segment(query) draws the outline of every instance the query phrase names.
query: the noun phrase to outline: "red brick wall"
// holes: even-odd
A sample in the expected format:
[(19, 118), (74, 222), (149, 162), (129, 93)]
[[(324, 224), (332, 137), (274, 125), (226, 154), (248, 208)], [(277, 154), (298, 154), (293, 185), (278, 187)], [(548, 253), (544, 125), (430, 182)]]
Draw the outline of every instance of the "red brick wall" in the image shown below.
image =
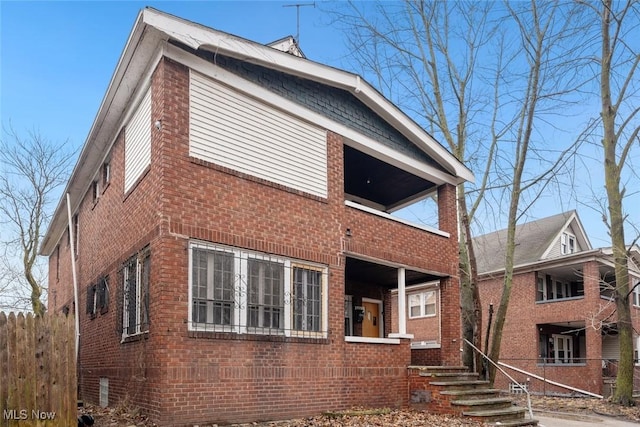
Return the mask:
[[(411, 359), (408, 340), (399, 345), (348, 343), (344, 342), (344, 231), (352, 228), (351, 251), (452, 275), (442, 283), (448, 295), (442, 306), (446, 325), (455, 329), (447, 337), (448, 360), (458, 360), (459, 315), (454, 187), (446, 187), (440, 192), (441, 226), (452, 235), (449, 239), (424, 232), (344, 206), (343, 181), (342, 136), (327, 132), (329, 194), (326, 200), (273, 185), (188, 157), (188, 69), (164, 58), (152, 77), (152, 122), (162, 120), (162, 130), (153, 129), (151, 168), (129, 195), (123, 195), (123, 135), (117, 139), (111, 151), (112, 181), (96, 205), (85, 198), (80, 209), (80, 254), (78, 258), (81, 289), (82, 350), (80, 361), (80, 388), (82, 399), (97, 402), (99, 377), (108, 377), (110, 402), (127, 397), (148, 412), (162, 425), (188, 425), (205, 422), (236, 422), (302, 416), (356, 405), (401, 407), (407, 404), (407, 366)], [(328, 265), (329, 331), (327, 340), (308, 340), (225, 334), (196, 336), (188, 331), (188, 240), (199, 239)], [(150, 320), (149, 333), (140, 340), (121, 344), (117, 308), (121, 283), (120, 269), (123, 261), (149, 243), (151, 252)], [(109, 312), (90, 320), (84, 313), (87, 285), (108, 273), (112, 291)], [(50, 284), (58, 293), (52, 308), (59, 308), (70, 299), (70, 264), (63, 244), (59, 278)], [(52, 256), (50, 266), (57, 264)]]
[[(503, 333), (500, 357), (501, 361), (547, 379), (598, 394), (602, 394), (602, 340), (601, 331), (592, 327), (591, 319), (602, 319), (610, 316), (612, 307), (600, 313), (600, 309), (607, 303), (600, 298), (598, 263), (591, 260), (575, 268), (581, 268), (583, 273), (585, 294), (583, 299), (536, 303), (536, 278), (534, 272), (524, 273), (514, 275), (512, 291)], [(586, 330), (586, 353), (579, 356), (588, 359), (583, 366), (555, 365), (545, 365), (538, 363), (539, 352), (537, 324), (560, 324), (570, 322), (585, 322)], [(481, 282), (479, 287), (483, 309), (482, 343), (486, 333), (489, 303), (493, 303), (496, 313), (499, 304), (503, 285), (503, 277), (496, 277)], [(528, 375), (507, 370), (518, 382), (525, 382), (529, 377), (531, 390), (537, 392), (572, 393), (569, 390), (545, 384)], [(507, 390), (509, 380), (499, 372), (496, 378), (496, 386)], [(608, 320), (614, 322), (615, 315)]]

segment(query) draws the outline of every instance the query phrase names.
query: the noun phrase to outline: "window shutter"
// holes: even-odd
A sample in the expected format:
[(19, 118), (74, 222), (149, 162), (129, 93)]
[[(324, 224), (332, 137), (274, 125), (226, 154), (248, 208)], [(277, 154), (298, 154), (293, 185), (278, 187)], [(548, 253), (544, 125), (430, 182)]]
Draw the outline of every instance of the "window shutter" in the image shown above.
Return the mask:
[(108, 311), (109, 297), (108, 276), (100, 278), (97, 291), (98, 293), (97, 306), (100, 310), (100, 314), (104, 314)]
[(94, 315), (95, 317), (95, 298), (96, 286), (92, 284), (92, 285), (88, 286), (87, 290), (86, 309), (86, 313), (93, 317)]

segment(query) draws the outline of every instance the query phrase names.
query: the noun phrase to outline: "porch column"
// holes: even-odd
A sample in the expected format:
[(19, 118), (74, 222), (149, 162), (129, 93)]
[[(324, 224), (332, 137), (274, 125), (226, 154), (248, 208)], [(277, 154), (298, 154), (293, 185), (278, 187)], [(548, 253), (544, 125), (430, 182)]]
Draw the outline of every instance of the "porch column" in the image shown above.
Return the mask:
[(405, 268), (401, 267), (398, 270), (398, 315), (399, 335), (406, 335), (407, 332), (406, 327), (406, 302), (405, 279)]
[(414, 338), (413, 334), (407, 334), (406, 315), (406, 301), (405, 278), (405, 268), (398, 268), (397, 292), (398, 329), (398, 333), (393, 333), (389, 334), (389, 338), (397, 338), (412, 339)]

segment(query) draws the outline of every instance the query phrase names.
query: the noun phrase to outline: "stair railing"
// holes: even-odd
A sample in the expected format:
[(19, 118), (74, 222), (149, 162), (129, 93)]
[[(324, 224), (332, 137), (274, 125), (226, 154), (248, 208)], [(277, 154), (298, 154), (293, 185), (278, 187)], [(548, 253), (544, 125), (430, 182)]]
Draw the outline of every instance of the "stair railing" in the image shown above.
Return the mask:
[(527, 403), (530, 419), (533, 419), (533, 412), (532, 410), (530, 394), (527, 388), (526, 388), (512, 377), (508, 373), (495, 363), (484, 353), (474, 345), (466, 339), (463, 339), (466, 344), (467, 344), (480, 354), (482, 355), (484, 359), (490, 363), (498, 370), (502, 373), (514, 383), (526, 394), (527, 398)]

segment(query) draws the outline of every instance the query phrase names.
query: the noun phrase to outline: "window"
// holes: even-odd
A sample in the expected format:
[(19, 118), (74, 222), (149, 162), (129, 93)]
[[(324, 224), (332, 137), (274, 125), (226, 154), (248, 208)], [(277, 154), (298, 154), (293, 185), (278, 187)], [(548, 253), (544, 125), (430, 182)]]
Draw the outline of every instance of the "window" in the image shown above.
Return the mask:
[(539, 273), (537, 278), (536, 297), (536, 301), (549, 301), (563, 299), (584, 297), (584, 283), (580, 281), (574, 281), (570, 282), (565, 279), (560, 279)]
[(562, 335), (557, 335), (552, 335), (553, 341), (553, 345), (552, 350), (555, 363), (573, 363), (573, 341), (570, 336)]
[(636, 281), (634, 285), (633, 284), (632, 293), (633, 305), (636, 306), (640, 306), (640, 281)]
[(97, 180), (92, 182), (92, 199), (93, 203), (96, 203), (100, 195), (99, 183)]
[(123, 321), (122, 334), (123, 338), (148, 331), (149, 321), (148, 311), (149, 307), (150, 256), (149, 251), (145, 250), (125, 263), (123, 270), (123, 310), (122, 317)]
[(570, 254), (575, 253), (576, 249), (576, 243), (575, 236), (571, 234), (567, 233), (563, 233), (561, 237), (561, 254), (565, 255), (566, 254)]
[(190, 253), (190, 317), (192, 330), (207, 330), (224, 332), (268, 334), (291, 336), (326, 336), (327, 323), (326, 302), (326, 268), (296, 261), (238, 249), (192, 242)]
[(234, 261), (234, 256), (233, 252), (211, 251), (200, 249), (194, 249), (192, 255), (192, 281), (193, 303), (193, 322), (198, 323), (221, 325), (232, 325), (234, 321), (234, 278), (235, 274)]
[(585, 353), (586, 351), (586, 324), (582, 321), (573, 322), (568, 326), (561, 326), (554, 324), (539, 324), (535, 326), (539, 333), (539, 363), (558, 364), (577, 364), (586, 363)]
[(87, 288), (86, 309), (86, 313), (93, 319), (96, 315), (96, 285), (91, 285)]
[(103, 188), (106, 188), (109, 183), (111, 178), (110, 163), (111, 162), (107, 161), (103, 164), (102, 169), (102, 184)]
[(293, 270), (293, 306), (294, 323), (293, 327), (297, 330), (319, 332), (321, 331), (321, 305), (322, 283), (322, 270), (303, 266), (294, 265)]
[(109, 293), (108, 276), (100, 278), (96, 286), (96, 298), (95, 302), (96, 306), (96, 311), (100, 310), (100, 314), (104, 314), (108, 311), (109, 299)]
[(87, 300), (86, 311), (90, 316), (91, 318), (95, 318), (98, 313), (103, 314), (108, 311), (108, 277), (99, 278), (98, 283), (90, 285), (87, 289)]
[(247, 326), (256, 328), (279, 329), (284, 329), (284, 265), (280, 263), (263, 260), (253, 259), (248, 259), (248, 313)]
[(436, 316), (436, 291), (427, 291), (425, 292), (411, 294), (408, 296), (409, 302), (409, 318), (426, 317)]
[(74, 248), (74, 252), (77, 257), (79, 253), (78, 242), (79, 244), (79, 221), (78, 214), (77, 214), (73, 216), (73, 232)]

